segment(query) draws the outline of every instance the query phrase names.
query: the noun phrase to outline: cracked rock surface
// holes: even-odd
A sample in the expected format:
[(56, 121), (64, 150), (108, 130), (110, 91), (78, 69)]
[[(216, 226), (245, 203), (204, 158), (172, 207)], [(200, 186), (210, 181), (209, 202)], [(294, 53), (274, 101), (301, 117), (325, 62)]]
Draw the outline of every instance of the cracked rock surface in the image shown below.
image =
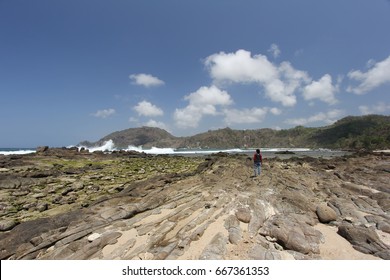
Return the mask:
[[(383, 154), (368, 154), (328, 159), (314, 158), (265, 159), (261, 176), (253, 177), (252, 162), (244, 155), (217, 154), (207, 157), (184, 157), (117, 154), (106, 155), (56, 151), (51, 153), (9, 157), (0, 157), (0, 259), (7, 259), (193, 259), (390, 259), (390, 156)], [(328, 249), (338, 244), (343, 244), (344, 251), (337, 253), (340, 248)]]

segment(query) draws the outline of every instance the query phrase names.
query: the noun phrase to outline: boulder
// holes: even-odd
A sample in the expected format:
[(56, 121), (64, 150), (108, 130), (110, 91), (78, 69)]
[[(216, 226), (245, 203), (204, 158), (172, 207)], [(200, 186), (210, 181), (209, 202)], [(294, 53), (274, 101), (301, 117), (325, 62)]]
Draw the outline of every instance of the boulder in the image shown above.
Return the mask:
[(250, 209), (246, 208), (239, 208), (236, 213), (236, 216), (238, 220), (244, 223), (249, 223), (251, 219), (251, 216)]
[(0, 231), (6, 231), (10, 230), (15, 227), (18, 223), (16, 221), (12, 220), (1, 220), (0, 223)]
[(46, 211), (48, 208), (48, 203), (42, 202), (43, 203), (38, 203), (36, 207), (36, 209), (40, 212)]
[(266, 219), (266, 207), (264, 201), (263, 201), (259, 199), (253, 199), (249, 201), (249, 203), (251, 210), (251, 218), (248, 227), (248, 231), (251, 237), (255, 237), (257, 235), (258, 231), (263, 225), (263, 224)]
[(337, 220), (337, 215), (335, 211), (327, 205), (322, 204), (317, 207), (316, 212), (318, 218), (321, 223), (329, 223), (329, 222)]
[(390, 233), (390, 224), (384, 221), (381, 221), (377, 223), (377, 229), (378, 229), (384, 232), (389, 233)]
[(363, 226), (355, 226), (348, 223), (344, 223), (339, 226), (337, 233), (349, 241), (355, 249), (366, 254), (371, 254), (376, 255), (382, 258), (390, 259), (390, 247), (381, 241), (378, 235), (373, 228), (367, 228)]
[(36, 148), (36, 153), (42, 153), (46, 152), (49, 148), (48, 146), (40, 146)]
[(240, 224), (239, 220), (234, 215), (230, 215), (225, 221), (225, 228), (228, 230), (229, 234), (229, 242), (233, 244), (238, 244), (242, 237), (241, 235), (242, 235), (241, 231)]
[(269, 236), (276, 239), (276, 242), (280, 244), (285, 249), (293, 250), (299, 252), (303, 254), (319, 254), (319, 244), (323, 239), (322, 233), (314, 229), (306, 223), (301, 219), (296, 218), (293, 216), (286, 216), (279, 214), (267, 220), (264, 225), (260, 230), (260, 234), (264, 236)]

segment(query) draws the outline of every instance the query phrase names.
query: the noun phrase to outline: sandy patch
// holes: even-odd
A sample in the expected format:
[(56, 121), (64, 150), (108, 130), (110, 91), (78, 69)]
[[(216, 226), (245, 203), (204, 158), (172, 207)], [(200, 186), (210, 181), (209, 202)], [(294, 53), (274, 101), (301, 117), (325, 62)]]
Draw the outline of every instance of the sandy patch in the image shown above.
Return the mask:
[[(103, 258), (104, 259), (118, 259), (132, 249), (137, 242), (145, 242), (147, 237), (147, 236), (143, 237), (139, 237), (136, 229), (132, 229), (127, 231), (119, 231), (123, 234), (122, 235), (117, 241), (115, 244), (105, 246), (102, 250)], [(134, 242), (130, 241), (134, 240)]]
[(380, 258), (375, 257), (371, 255), (365, 254), (355, 250), (349, 242), (338, 234), (337, 233), (337, 227), (328, 226), (323, 224), (318, 224), (314, 226), (315, 229), (320, 231), (324, 236), (325, 241), (320, 246), (320, 254), (322, 259), (329, 260), (380, 260)]

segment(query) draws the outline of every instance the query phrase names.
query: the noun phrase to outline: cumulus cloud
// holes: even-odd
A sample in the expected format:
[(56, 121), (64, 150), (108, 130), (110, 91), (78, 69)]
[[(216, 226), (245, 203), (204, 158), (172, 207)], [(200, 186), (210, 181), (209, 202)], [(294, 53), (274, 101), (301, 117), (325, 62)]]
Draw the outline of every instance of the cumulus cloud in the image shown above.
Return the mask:
[(390, 104), (387, 104), (383, 102), (379, 102), (378, 104), (370, 106), (363, 105), (358, 107), (360, 111), (363, 115), (374, 114), (389, 114), (390, 112)]
[(301, 118), (289, 119), (284, 122), (291, 125), (306, 125), (312, 123), (319, 122), (329, 124), (333, 123), (343, 115), (345, 113), (341, 110), (335, 109), (325, 113), (321, 112), (317, 114), (311, 116), (307, 118)]
[(233, 102), (229, 94), (225, 91), (221, 90), (215, 86), (209, 87), (201, 87), (196, 91), (184, 97), (189, 103), (185, 108), (175, 110), (174, 117), (177, 126), (184, 128), (194, 128), (198, 126), (200, 121), (204, 115), (216, 115), (221, 113), (218, 110), (217, 106), (226, 106), (232, 104)]
[(297, 70), (292, 67), (290, 63), (286, 62), (281, 63), (279, 66), (275, 65), (268, 60), (266, 56), (260, 54), (252, 56), (250, 52), (245, 50), (239, 50), (234, 53), (227, 53), (221, 52), (210, 56), (205, 59), (205, 64), (215, 84), (226, 83), (256, 83), (260, 85), (264, 88), (266, 96), (275, 102), (279, 102), (284, 106), (293, 106), (297, 103), (295, 93), (303, 83), (308, 83), (310, 79), (306, 72)]
[(261, 123), (265, 118), (268, 113), (275, 115), (279, 115), (283, 112), (277, 108), (261, 107), (263, 108), (255, 108), (247, 109), (249, 108), (239, 109), (233, 109), (227, 108), (223, 110), (225, 116), (224, 120), (227, 125), (238, 124), (246, 124)]
[(234, 53), (228, 53), (222, 52), (206, 57), (205, 64), (209, 69), (211, 77), (217, 82), (221, 82), (250, 83), (254, 82), (265, 83), (278, 77), (278, 72), (276, 67), (263, 55), (256, 55), (252, 57), (250, 52), (245, 50), (239, 50)]
[(199, 106), (199, 107), (211, 105), (228, 105), (232, 104), (232, 101), (230, 96), (226, 91), (222, 90), (221, 90), (215, 86), (210, 86), (212, 87), (202, 87), (197, 90), (197, 91), (192, 93), (184, 98), (184, 99), (189, 101), (191, 105)]
[(274, 107), (275, 108), (271, 108), (270, 111), (273, 115), (280, 115), (282, 112), (283, 111), (278, 108)]
[(242, 124), (259, 123), (263, 121), (268, 111), (268, 108), (253, 108), (251, 109), (244, 109), (240, 110), (236, 109), (225, 109), (224, 111), (225, 117), (225, 121), (228, 125), (235, 124)]
[(111, 109), (107, 109), (99, 110), (91, 115), (98, 118), (103, 118), (103, 119), (107, 118), (112, 115), (116, 113), (115, 109), (109, 108)]
[(275, 58), (279, 57), (281, 53), (281, 52), (278, 45), (274, 43), (273, 43), (268, 50), (268, 52), (270, 52), (273, 56)]
[(181, 128), (194, 128), (198, 127), (199, 123), (202, 118), (203, 115), (200, 109), (194, 106), (190, 105), (186, 107), (181, 109), (176, 109), (174, 113), (174, 119), (177, 126)]
[(320, 80), (316, 81), (312, 81), (311, 83), (304, 87), (303, 94), (303, 96), (305, 100), (309, 100), (318, 99), (322, 101), (332, 105), (337, 103), (337, 99), (335, 98), (335, 94), (337, 91), (337, 87), (332, 85), (332, 79), (330, 75), (326, 73)]
[(348, 77), (352, 80), (358, 81), (356, 82), (360, 83), (356, 86), (349, 86), (346, 91), (358, 94), (364, 94), (382, 85), (390, 82), (390, 56), (382, 61), (375, 63), (371, 60), (366, 64), (371, 67), (367, 72), (363, 72), (359, 70), (352, 71), (348, 73)]
[(163, 129), (168, 131), (168, 129), (167, 125), (163, 122), (158, 121), (151, 119), (144, 124), (144, 125), (150, 127), (155, 127)]
[(141, 116), (149, 116), (147, 117), (156, 116), (161, 116), (164, 114), (163, 110), (159, 108), (151, 103), (147, 101), (141, 101), (143, 102), (139, 102), (135, 107), (134, 105), (134, 110)]
[(156, 77), (153, 76), (149, 74), (140, 73), (142, 74), (133, 74), (128, 77), (132, 80), (133, 84), (140, 85), (146, 87), (153, 87), (163, 85), (165, 84), (165, 82)]

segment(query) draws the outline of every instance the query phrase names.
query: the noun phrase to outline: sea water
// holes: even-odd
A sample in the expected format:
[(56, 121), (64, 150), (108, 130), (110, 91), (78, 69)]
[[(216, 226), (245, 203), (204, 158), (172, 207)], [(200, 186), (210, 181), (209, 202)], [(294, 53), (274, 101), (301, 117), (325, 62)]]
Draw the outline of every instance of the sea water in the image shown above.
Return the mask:
[[(104, 142), (101, 146), (88, 147), (82, 146), (76, 146), (80, 149), (82, 148), (86, 149), (90, 152), (102, 151), (108, 153), (121, 150), (128, 151), (134, 151), (154, 155), (178, 155), (187, 156), (208, 155), (217, 153), (242, 154), (252, 156), (257, 148), (247, 148), (243, 149), (239, 148), (229, 149), (209, 149), (199, 148), (195, 149), (193, 148), (189, 149), (161, 148), (156, 147), (144, 148), (141, 146), (129, 146), (126, 148), (118, 148), (112, 140)], [(349, 153), (348, 152), (335, 150), (323, 149), (295, 148), (286, 148), (282, 147), (280, 148), (261, 148), (262, 155), (266, 158), (276, 157), (283, 158), (288, 158), (294, 156), (326, 157), (325, 158), (341, 156)], [(29, 148), (0, 148), (0, 155), (20, 155), (24, 154), (35, 153), (35, 149)], [(288, 153), (279, 153), (281, 152), (290, 152)], [(74, 146), (70, 146), (67, 148), (74, 147)]]
[[(91, 152), (99, 151), (108, 152), (123, 150), (126, 151), (133, 151), (155, 155), (180, 155), (185, 156), (208, 155), (223, 152), (221, 153), (238, 154), (245, 154), (249, 156), (252, 156), (257, 148), (245, 148), (223, 149), (225, 148), (217, 149), (191, 148), (186, 149), (184, 148), (177, 149), (173, 148), (157, 148), (159, 147), (144, 148), (141, 146), (129, 146), (126, 148), (118, 149), (112, 140), (108, 140), (100, 146), (90, 147), (86, 147), (78, 146), (79, 149), (83, 148), (87, 149)], [(287, 158), (294, 156), (326, 157), (325, 158), (341, 156), (349, 153), (348, 152), (339, 150), (321, 149), (299, 148), (283, 148), (262, 148), (261, 150), (263, 157), (268, 158), (274, 157)], [(288, 153), (279, 153), (281, 152), (290, 152)]]

